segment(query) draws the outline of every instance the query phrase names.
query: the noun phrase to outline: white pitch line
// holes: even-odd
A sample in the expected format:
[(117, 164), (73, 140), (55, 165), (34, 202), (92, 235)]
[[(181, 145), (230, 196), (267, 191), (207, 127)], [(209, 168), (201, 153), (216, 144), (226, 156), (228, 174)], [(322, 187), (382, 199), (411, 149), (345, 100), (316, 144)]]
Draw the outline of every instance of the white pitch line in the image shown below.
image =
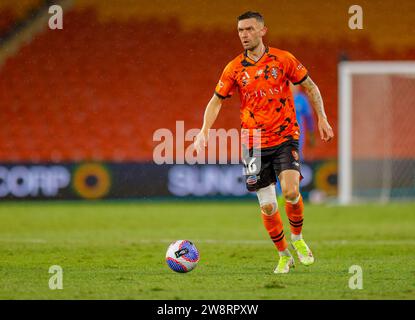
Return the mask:
[[(382, 246), (389, 245), (415, 245), (415, 239), (401, 240), (388, 240), (384, 239), (378, 240), (340, 240), (310, 240), (309, 244), (326, 245), (346, 245)], [(215, 239), (194, 239), (190, 240), (196, 243), (207, 244), (238, 245), (266, 245), (270, 243), (270, 240), (247, 240), (237, 239), (233, 240)], [(43, 239), (8, 238), (0, 238), (0, 243), (22, 243), (43, 244), (51, 242), (58, 244), (78, 244), (87, 243), (91, 241), (80, 239), (75, 239), (59, 241), (50, 241)], [(132, 240), (114, 239), (113, 243), (116, 244), (122, 243), (129, 244), (168, 244), (174, 241), (171, 239), (144, 239)], [(101, 239), (96, 238), (92, 242), (99, 243)], [(104, 239), (106, 243), (108, 239)]]
[[(359, 245), (359, 244), (364, 245), (415, 245), (415, 239), (408, 240), (325, 240), (311, 240), (308, 242), (321, 245), (346, 245), (350, 244)], [(206, 239), (193, 240), (195, 243), (218, 244), (229, 244), (240, 245), (238, 244), (258, 245), (269, 244), (271, 240), (228, 240)], [(154, 242), (172, 242), (171, 240), (165, 239), (161, 239), (157, 241), (147, 240), (139, 240), (147, 243)]]
[(18, 239), (14, 238), (7, 238), (1, 239), (0, 237), (0, 242), (9, 243), (47, 243), (47, 241), (43, 239), (26, 239), (22, 238)]

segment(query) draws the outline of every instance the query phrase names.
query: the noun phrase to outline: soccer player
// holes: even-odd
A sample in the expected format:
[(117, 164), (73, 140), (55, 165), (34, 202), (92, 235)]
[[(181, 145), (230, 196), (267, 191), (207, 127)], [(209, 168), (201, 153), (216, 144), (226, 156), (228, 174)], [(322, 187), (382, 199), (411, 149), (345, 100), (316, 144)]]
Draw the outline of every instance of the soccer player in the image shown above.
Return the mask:
[[(289, 219), (291, 232), (291, 243), (296, 252), (300, 262), (305, 265), (310, 265), (315, 261), (312, 253), (302, 237), (303, 215), (303, 200), (299, 191), (299, 185), (301, 176), (298, 151), (300, 132), (296, 117), (290, 83), (302, 86), (318, 116), (318, 127), (322, 141), (330, 141), (333, 137), (333, 131), (328, 122), (319, 90), (308, 74), (307, 70), (291, 53), (264, 45), (263, 39), (267, 31), (262, 14), (249, 11), (238, 17), (238, 34), (245, 51), (227, 64), (215, 89), (214, 93), (205, 110), (202, 129), (195, 139), (194, 146), (198, 153), (207, 145), (209, 131), (218, 116), (223, 100), (231, 96), (236, 88), (239, 92), (241, 101), (240, 114), (242, 129), (260, 130), (260, 158), (251, 158), (259, 162), (260, 171), (246, 176), (246, 185), (249, 191), (256, 191), (262, 215), (263, 223), (278, 251), (280, 258), (274, 273), (288, 273), (294, 262), (285, 236), (276, 198), (275, 183), (279, 178), (283, 195), (286, 201), (285, 209)], [(246, 168), (248, 174), (251, 168)]]
[(293, 95), (294, 102), (296, 114), (296, 118), (300, 129), (299, 148), (299, 156), (302, 160), (304, 156), (304, 147), (306, 140), (306, 131), (309, 135), (310, 146), (314, 146), (315, 141), (314, 134), (314, 121), (312, 113), (312, 108), (310, 104), (306, 95), (300, 90), (298, 86), (292, 85), (290, 87), (292, 91)]

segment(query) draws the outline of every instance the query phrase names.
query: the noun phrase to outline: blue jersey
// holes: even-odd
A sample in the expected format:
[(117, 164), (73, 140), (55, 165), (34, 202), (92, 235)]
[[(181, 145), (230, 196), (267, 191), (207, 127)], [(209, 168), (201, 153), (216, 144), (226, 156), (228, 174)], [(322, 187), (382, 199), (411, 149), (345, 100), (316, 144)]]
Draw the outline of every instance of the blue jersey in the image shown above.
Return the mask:
[(294, 105), (295, 105), (297, 121), (299, 125), (300, 129), (300, 136), (299, 147), (300, 157), (303, 158), (303, 148), (305, 140), (305, 135), (306, 131), (313, 132), (314, 130), (314, 119), (312, 113), (311, 106), (305, 94), (301, 92), (296, 92), (294, 95)]

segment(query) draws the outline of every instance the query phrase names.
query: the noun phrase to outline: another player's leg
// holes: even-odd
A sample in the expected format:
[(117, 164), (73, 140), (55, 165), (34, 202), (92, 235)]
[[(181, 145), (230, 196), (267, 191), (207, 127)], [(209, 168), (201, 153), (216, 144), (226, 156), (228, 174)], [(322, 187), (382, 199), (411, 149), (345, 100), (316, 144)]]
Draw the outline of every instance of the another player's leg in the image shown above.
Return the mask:
[(276, 200), (275, 183), (268, 186), (257, 190), (257, 195), (261, 209), (261, 214), (264, 225), (279, 253), (280, 259), (274, 273), (289, 273), (290, 267), (294, 267), (294, 260), (288, 248), (288, 244), (284, 234), (282, 221), (278, 209), (278, 205)]
[(299, 191), (300, 173), (296, 170), (285, 170), (280, 173), (279, 177), (281, 184), (282, 192), (286, 200), (285, 207), (290, 224), (291, 234), (291, 242), (296, 252), (301, 263), (307, 266), (312, 264), (314, 260), (313, 254), (305, 242), (302, 236), (302, 229), (304, 217), (303, 211), (304, 209), (303, 199)]

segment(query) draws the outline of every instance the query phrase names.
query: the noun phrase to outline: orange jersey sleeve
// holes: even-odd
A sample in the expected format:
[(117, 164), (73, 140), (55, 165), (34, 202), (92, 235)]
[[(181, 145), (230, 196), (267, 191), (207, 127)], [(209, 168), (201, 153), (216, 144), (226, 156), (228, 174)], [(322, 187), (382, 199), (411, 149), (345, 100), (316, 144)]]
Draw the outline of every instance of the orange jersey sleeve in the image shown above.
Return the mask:
[(223, 99), (232, 96), (234, 89), (235, 85), (234, 68), (234, 64), (232, 60), (224, 69), (215, 89), (215, 94), (221, 98)]
[(298, 60), (290, 53), (286, 51), (285, 54), (285, 62), (287, 66), (287, 78), (294, 84), (298, 84), (300, 83), (306, 79), (308, 75), (308, 70), (301, 64), (299, 60)]

